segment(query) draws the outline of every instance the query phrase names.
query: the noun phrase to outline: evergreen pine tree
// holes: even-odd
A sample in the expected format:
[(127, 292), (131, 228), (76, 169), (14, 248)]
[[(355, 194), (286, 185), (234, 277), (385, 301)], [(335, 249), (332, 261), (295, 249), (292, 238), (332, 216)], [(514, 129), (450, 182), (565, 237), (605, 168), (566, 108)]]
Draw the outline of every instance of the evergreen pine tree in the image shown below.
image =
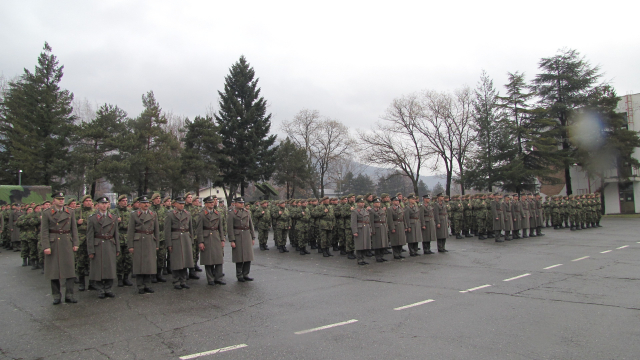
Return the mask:
[(563, 157), (566, 189), (566, 194), (572, 194), (570, 167), (575, 161), (572, 155), (572, 150), (568, 135), (567, 129), (573, 117), (579, 109), (587, 105), (589, 101), (589, 95), (600, 78), (599, 67), (593, 67), (574, 49), (563, 49), (553, 57), (541, 59), (539, 65), (540, 73), (535, 76), (532, 87), (539, 99), (539, 103), (547, 112), (550, 118), (556, 121), (555, 127), (558, 131), (558, 142), (562, 145), (561, 156)]
[(201, 186), (210, 181), (215, 182), (218, 176), (218, 165), (221, 139), (218, 133), (219, 129), (211, 116), (201, 117), (197, 115), (192, 122), (188, 118), (185, 122), (186, 135), (183, 139), (184, 148), (181, 159), (183, 177), (186, 189), (200, 189)]
[(312, 173), (309, 159), (304, 148), (298, 146), (288, 138), (281, 142), (276, 153), (276, 157), (280, 163), (274, 173), (274, 180), (277, 185), (284, 185), (286, 188), (286, 198), (288, 199), (293, 197), (296, 191), (302, 189), (309, 180)]
[(4, 150), (2, 167), (3, 181), (13, 182), (18, 171), (23, 169), (22, 178), (23, 184), (61, 186), (67, 173), (71, 166), (69, 159), (70, 139), (76, 130), (72, 106), (73, 94), (66, 90), (60, 88), (59, 84), (63, 76), (63, 67), (52, 53), (52, 48), (45, 42), (43, 51), (40, 55), (34, 73), (24, 68), (24, 74), (16, 81), (10, 82), (0, 109), (0, 145)]
[(239, 60), (231, 66), (229, 75), (225, 77), (224, 93), (219, 91), (219, 110), (215, 117), (220, 129), (223, 147), (220, 162), (221, 179), (218, 183), (228, 186), (229, 190), (228, 194), (234, 194), (239, 187), (244, 196), (244, 187), (249, 182), (269, 179), (275, 169), (275, 153), (277, 149), (274, 145), (276, 139), (276, 135), (269, 135), (271, 124), (271, 114), (266, 114), (266, 100), (260, 96), (259, 79), (255, 78), (255, 71), (242, 55)]

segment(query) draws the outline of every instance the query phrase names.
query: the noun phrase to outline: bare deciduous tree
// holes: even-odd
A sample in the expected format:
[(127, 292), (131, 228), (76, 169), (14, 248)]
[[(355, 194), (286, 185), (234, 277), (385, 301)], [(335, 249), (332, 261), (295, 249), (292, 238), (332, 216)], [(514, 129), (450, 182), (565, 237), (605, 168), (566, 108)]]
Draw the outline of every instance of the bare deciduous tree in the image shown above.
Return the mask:
[(414, 94), (393, 100), (382, 119), (386, 122), (376, 124), (372, 132), (360, 132), (360, 137), (365, 144), (362, 154), (362, 159), (368, 163), (392, 167), (400, 170), (411, 180), (414, 191), (418, 195), (418, 183), (421, 169), (428, 158), (433, 152), (418, 129), (418, 125), (421, 121), (422, 115), (422, 108), (418, 96)]
[(311, 186), (315, 196), (320, 197), (324, 196), (324, 189), (328, 172), (333, 164), (351, 153), (354, 142), (347, 127), (339, 121), (321, 117), (317, 110), (311, 110), (303, 109), (290, 121), (284, 121), (281, 127), (291, 139), (295, 143), (306, 150), (316, 173), (312, 178), (309, 185)]

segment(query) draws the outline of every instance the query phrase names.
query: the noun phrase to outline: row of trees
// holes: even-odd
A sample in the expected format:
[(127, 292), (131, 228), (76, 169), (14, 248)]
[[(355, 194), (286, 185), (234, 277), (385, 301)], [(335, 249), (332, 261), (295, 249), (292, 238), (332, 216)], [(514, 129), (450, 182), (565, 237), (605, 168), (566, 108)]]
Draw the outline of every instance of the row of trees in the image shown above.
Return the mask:
[[(430, 191), (420, 177), (427, 171), (444, 172), (444, 191), (449, 195), (454, 184), (463, 189), (493, 190), (497, 188), (513, 191), (532, 190), (537, 179), (549, 183), (566, 180), (568, 193), (572, 193), (569, 166), (579, 164), (593, 176), (601, 175), (611, 163), (620, 168), (640, 165), (631, 155), (640, 142), (636, 133), (627, 129), (624, 117), (614, 111), (619, 99), (611, 86), (600, 82), (601, 73), (574, 50), (564, 50), (539, 62), (540, 72), (528, 83), (523, 73), (509, 73), (504, 95), (500, 94), (487, 74), (483, 73), (475, 89), (464, 87), (452, 92), (424, 91), (403, 96), (394, 100), (372, 129), (353, 132), (338, 120), (323, 116), (316, 110), (303, 109), (280, 127), (287, 137), (278, 143), (271, 131), (271, 114), (267, 113), (267, 101), (261, 96), (255, 72), (243, 56), (231, 66), (222, 91), (218, 92), (218, 110), (189, 120), (164, 112), (151, 90), (142, 96), (143, 111), (133, 118), (115, 104), (103, 104), (94, 113), (73, 109), (73, 94), (59, 86), (64, 70), (46, 43), (34, 72), (27, 70), (16, 80), (0, 83), (0, 183), (14, 183), (18, 169), (23, 171), (24, 184), (42, 184), (84, 193), (86, 187), (93, 197), (105, 181), (118, 193), (178, 192), (198, 190), (205, 185), (223, 186), (227, 196), (244, 191), (251, 183), (267, 181), (280, 186), (286, 197), (324, 196), (325, 188), (334, 186), (343, 193), (396, 192), (425, 194)], [(363, 163), (387, 168), (375, 181), (363, 173)], [(432, 191), (440, 193), (442, 187), (439, 183)], [(591, 120), (600, 126), (583, 126)]]
[(227, 194), (240, 193), (249, 182), (270, 180), (274, 171), (278, 149), (275, 135), (270, 134), (271, 115), (266, 113), (266, 100), (261, 96), (254, 70), (243, 56), (231, 67), (229, 75), (225, 78), (224, 91), (219, 91), (219, 110), (215, 113), (184, 120), (177, 125), (169, 122), (152, 90), (142, 96), (143, 111), (137, 117), (129, 117), (124, 110), (113, 104), (104, 104), (86, 119), (82, 119), (72, 111), (73, 93), (59, 87), (64, 68), (59, 63), (50, 46), (46, 42), (34, 72), (25, 69), (23, 75), (12, 81), (3, 81), (0, 97), (0, 183), (9, 184), (16, 183), (15, 175), (22, 169), (22, 183), (48, 185), (83, 194), (85, 186), (93, 197), (102, 181), (112, 184), (114, 193), (141, 193), (156, 191), (171, 193), (200, 189), (203, 184), (223, 185)]
[(555, 56), (542, 59), (539, 64), (540, 73), (528, 84), (523, 73), (509, 73), (504, 96), (500, 94), (484, 71), (476, 88), (464, 87), (451, 93), (429, 90), (404, 96), (394, 100), (382, 118), (370, 131), (360, 131), (360, 137), (365, 145), (361, 152), (363, 161), (398, 169), (411, 180), (417, 193), (421, 171), (444, 169), (447, 195), (451, 192), (452, 183), (458, 183), (463, 194), (465, 189), (492, 190), (498, 188), (510, 191), (535, 190), (536, 179), (546, 183), (566, 183), (568, 195), (572, 193), (570, 166), (577, 163), (592, 177), (601, 177), (609, 168), (623, 169), (640, 166), (638, 160), (632, 157), (633, 150), (640, 145), (637, 133), (628, 129), (625, 118), (615, 110), (620, 99), (610, 84), (602, 83), (599, 68), (591, 65), (577, 51), (563, 49)]

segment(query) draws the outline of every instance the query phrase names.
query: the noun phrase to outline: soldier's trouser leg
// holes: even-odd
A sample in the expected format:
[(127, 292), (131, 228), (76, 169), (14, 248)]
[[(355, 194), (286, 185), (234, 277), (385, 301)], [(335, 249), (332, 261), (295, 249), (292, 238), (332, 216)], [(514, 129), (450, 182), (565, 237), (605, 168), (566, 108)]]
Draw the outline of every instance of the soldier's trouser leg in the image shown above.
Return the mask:
[(44, 250), (42, 246), (41, 242), (38, 241), (38, 258), (39, 264), (42, 269), (44, 269)]
[(197, 267), (198, 267), (198, 263), (200, 254), (200, 252), (197, 245), (199, 245), (198, 244), (195, 238), (192, 244), (193, 257), (194, 263), (194, 268)]
[(382, 249), (375, 249), (374, 251), (374, 255), (376, 259), (376, 260), (384, 258), (383, 257), (383, 253)]
[(137, 274), (136, 276), (135, 274), (137, 288), (140, 290), (140, 289), (144, 289), (147, 288), (150, 281), (150, 275), (142, 274)]
[(222, 279), (223, 275), (223, 264), (214, 264), (213, 267), (213, 273), (214, 279), (215, 281), (219, 281)]
[(397, 246), (392, 246), (392, 252), (395, 259), (399, 258), (401, 254), (402, 246), (401, 246), (395, 245)]
[(236, 277), (239, 279), (243, 278), (249, 275), (251, 262), (247, 260), (247, 262), (236, 263)]
[[(73, 298), (74, 290), (74, 278), (66, 278), (65, 281), (65, 299), (69, 299)], [(51, 280), (52, 295), (54, 299), (61, 299), (61, 284), (60, 280), (56, 279), (57, 280)]]
[(422, 242), (423, 246), (423, 253), (425, 254), (430, 253), (431, 250), (430, 245), (430, 241), (424, 241)]
[(117, 257), (117, 276), (126, 276), (131, 273), (132, 265), (132, 256), (126, 246), (120, 248), (120, 256)]
[(365, 250), (357, 250), (355, 251), (356, 255), (357, 262), (364, 261), (364, 256)]
[(298, 241), (299, 242), (298, 238), (298, 234), (294, 227), (292, 226), (288, 231), (290, 245), (294, 248), (299, 247)]
[(347, 228), (349, 229), (345, 229), (345, 251), (348, 253), (354, 251), (355, 245), (351, 228)]
[(215, 280), (213, 265), (205, 265), (205, 273), (208, 284), (209, 283), (213, 282)]
[(309, 238), (309, 242), (311, 246), (312, 250), (313, 249), (317, 248), (318, 242), (318, 228), (313, 226), (310, 227)]
[(76, 251), (77, 256), (76, 257), (77, 261), (76, 266), (76, 274), (79, 276), (85, 276), (89, 275), (89, 260), (87, 247), (86, 240), (80, 244), (77, 253)]
[(274, 242), (276, 246), (276, 247), (281, 248), (279, 247), (283, 246), (283, 242), (282, 237), (283, 237), (282, 233), (282, 229), (280, 229), (274, 228)]
[(29, 242), (29, 260), (33, 262), (32, 265), (36, 265), (38, 262), (38, 239), (36, 238), (32, 238)]
[(494, 229), (494, 233), (495, 241), (501, 241), (502, 231), (503, 230), (498, 229)]
[(165, 266), (165, 261), (167, 252), (165, 244), (165, 241), (160, 241), (159, 244), (159, 248), (157, 251), (157, 268), (160, 275), (162, 270)]
[(308, 241), (307, 236), (308, 236), (308, 232), (300, 229), (297, 231), (298, 239), (298, 246), (301, 248), (305, 247), (308, 245)]
[(329, 230), (320, 230), (320, 247), (321, 249), (325, 249), (329, 248), (330, 243), (331, 231)]
[(337, 233), (338, 239), (338, 246), (342, 249), (344, 250), (345, 248), (345, 229), (343, 228), (339, 228)]
[(173, 282), (174, 285), (179, 285), (186, 284), (187, 278), (188, 277), (187, 270), (185, 267), (184, 269), (172, 270), (172, 274)]
[(29, 241), (25, 240), (21, 240), (21, 258), (23, 259), (27, 259), (29, 256), (30, 251), (29, 246)]
[(476, 227), (479, 235), (484, 235), (485, 233), (485, 225), (484, 227), (485, 221), (480, 217), (478, 217)]
[(338, 235), (339, 230), (338, 228), (334, 228), (331, 232), (331, 245), (334, 247), (338, 247), (339, 240)]
[(103, 279), (102, 282), (102, 286), (104, 293), (108, 293), (107, 294), (112, 292), (112, 288), (114, 280), (112, 279)]

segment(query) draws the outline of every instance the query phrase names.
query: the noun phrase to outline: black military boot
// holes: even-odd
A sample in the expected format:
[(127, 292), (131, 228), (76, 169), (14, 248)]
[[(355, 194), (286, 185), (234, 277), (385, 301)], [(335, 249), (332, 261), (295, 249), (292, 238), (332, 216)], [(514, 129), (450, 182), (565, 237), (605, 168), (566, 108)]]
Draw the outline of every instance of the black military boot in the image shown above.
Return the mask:
[(338, 245), (333, 245), (333, 251), (339, 251), (339, 249)]
[(479, 233), (478, 241), (479, 240), (483, 240), (487, 239), (484, 235), (484, 233)]
[(586, 228), (584, 223), (581, 224), (581, 229), (586, 229)]
[(264, 250), (270, 250), (270, 248), (269, 248), (267, 243), (265, 243), (264, 246)]
[(28, 266), (28, 258), (23, 258), (23, 261), (22, 266), (24, 267)]
[(198, 264), (195, 264), (194, 269), (196, 272), (201, 272), (203, 271), (202, 268), (199, 267)]
[(596, 223), (597, 227), (603, 227), (600, 225), (600, 221), (599, 219)]
[(264, 244), (259, 244), (259, 248), (260, 250), (264, 250), (263, 245)]
[(463, 237), (460, 233), (456, 233), (456, 239), (463, 239)]
[(329, 249), (328, 248), (324, 248), (323, 250), (322, 248), (323, 257), (328, 257), (330, 256), (328, 252)]
[(89, 285), (87, 289), (87, 290), (92, 291), (97, 291), (97, 289), (94, 284), (95, 284), (95, 281), (93, 280), (89, 280)]
[(546, 235), (541, 232), (541, 228), (543, 227), (539, 226), (536, 229), (536, 235), (540, 237)]
[(465, 235), (465, 237), (470, 238), (470, 237), (474, 237), (474, 235), (470, 232), (472, 231), (468, 231)]
[(85, 276), (79, 276), (79, 281), (78, 290), (81, 291), (85, 291)]
[(318, 249), (318, 247), (315, 241), (312, 241), (310, 244), (310, 248), (313, 250), (314, 249)]
[(123, 277), (121, 275), (117, 275), (118, 281), (117, 285), (118, 287), (122, 287), (124, 286), (123, 281)]
[(356, 257), (354, 253), (354, 251), (349, 251), (348, 254), (347, 258), (351, 260), (356, 259)]
[(282, 246), (278, 246), (277, 248), (278, 248), (279, 253), (284, 253), (284, 250)]
[(129, 280), (128, 276), (130, 275), (126, 274), (123, 277), (123, 282), (124, 286), (133, 286), (133, 283)]
[(307, 247), (300, 247), (299, 253), (301, 254), (299, 255), (304, 255), (308, 254), (308, 253), (305, 248)]
[(194, 268), (189, 268), (189, 273), (188, 277), (189, 279), (193, 279), (197, 280), (200, 279), (196, 272)]
[(295, 247), (295, 251), (298, 251), (299, 253), (300, 249), (300, 246), (296, 245)]
[(576, 229), (574, 225), (572, 224), (571, 223), (570, 230), (571, 231), (576, 231)]
[(495, 236), (493, 232), (494, 231), (488, 231), (487, 234), (488, 232), (487, 238), (495, 238)]
[(536, 233), (535, 235), (534, 229), (530, 228), (529, 231), (529, 237), (536, 237)]
[(35, 259), (32, 263), (32, 265), (31, 270), (35, 270), (39, 269), (39, 262), (36, 260)]
[(162, 270), (158, 271), (158, 272), (155, 277), (157, 281), (158, 282), (159, 282), (163, 283), (167, 281), (162, 275)]

